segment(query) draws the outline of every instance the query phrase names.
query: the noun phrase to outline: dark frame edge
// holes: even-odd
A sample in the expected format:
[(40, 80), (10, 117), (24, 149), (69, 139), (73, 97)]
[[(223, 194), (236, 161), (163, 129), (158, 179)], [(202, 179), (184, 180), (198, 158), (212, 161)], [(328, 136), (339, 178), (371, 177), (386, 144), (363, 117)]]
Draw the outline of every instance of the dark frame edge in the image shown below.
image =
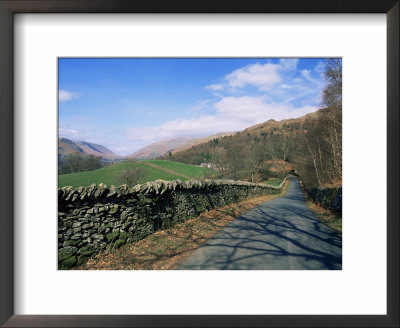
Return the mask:
[[(0, 0), (0, 49), (11, 49), (0, 53), (0, 108), (2, 108), (2, 120), (0, 120), (0, 147), (5, 151), (0, 158), (0, 198), (3, 205), (2, 219), (0, 221), (0, 325), (7, 327), (157, 327), (165, 326), (186, 327), (216, 326), (242, 327), (304, 327), (399, 327), (399, 262), (399, 245), (398, 241), (399, 225), (399, 207), (398, 203), (399, 191), (399, 93), (399, 1), (391, 1), (390, 7), (386, 1), (379, 10), (372, 9), (363, 12), (387, 12), (387, 63), (388, 67), (387, 78), (387, 129), (388, 133), (387, 154), (388, 163), (387, 206), (388, 213), (387, 230), (388, 251), (387, 262), (387, 285), (387, 316), (268, 316), (268, 322), (265, 322), (265, 316), (178, 316), (174, 315), (164, 316), (104, 316), (72, 315), (68, 316), (50, 315), (14, 315), (14, 306), (13, 287), (14, 283), (13, 252), (13, 195), (14, 191), (13, 180), (13, 19), (14, 12), (52, 12), (41, 6), (27, 10), (15, 7), (7, 0), (7, 7)], [(74, 12), (65, 8), (59, 12)], [(37, 1), (43, 4), (48, 1)], [(358, 12), (353, 8), (350, 12)]]
[(399, 310), (400, 306), (399, 301), (399, 237), (399, 189), (400, 181), (399, 174), (400, 170), (399, 159), (400, 140), (399, 127), (399, 80), (399, 19), (400, 5), (398, 1), (387, 14), (387, 120), (387, 287), (387, 315), (396, 327), (399, 327)]
[(0, 2), (0, 68), (1, 72), (0, 77), (0, 106), (1, 110), (0, 129), (0, 148), (3, 152), (0, 158), (0, 197), (2, 210), (0, 224), (0, 289), (1, 293), (0, 304), (0, 325), (4, 323), (14, 312), (14, 304), (13, 287), (14, 283), (13, 238), (13, 196), (14, 192), (13, 179), (13, 105), (13, 13)]
[(28, 13), (121, 13), (129, 12), (132, 13), (387, 13), (397, 0), (381, 0), (377, 1), (365, 0), (278, 0), (270, 0), (266, 1), (254, 0), (204, 0), (200, 1), (164, 0), (90, 0), (83, 1), (70, 0), (2, 0), (12, 11)]
[(388, 316), (380, 315), (369, 315), (365, 316), (353, 315), (347, 315), (343, 316), (335, 315), (311, 315), (307, 316), (303, 315), (241, 315), (15, 315), (8, 320), (4, 327), (95, 327), (99, 328), (106, 327), (180, 327), (188, 328), (207, 327), (306, 327), (310, 328), (325, 327), (349, 327), (354, 328), (369, 327), (373, 328), (384, 327), (399, 327)]

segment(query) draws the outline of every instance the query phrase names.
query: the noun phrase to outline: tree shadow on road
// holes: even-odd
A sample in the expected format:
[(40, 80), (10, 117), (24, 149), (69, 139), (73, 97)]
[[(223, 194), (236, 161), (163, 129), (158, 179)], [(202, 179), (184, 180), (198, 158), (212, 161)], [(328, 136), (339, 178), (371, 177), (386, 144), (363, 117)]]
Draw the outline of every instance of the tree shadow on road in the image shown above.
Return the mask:
[[(269, 206), (267, 211), (260, 206), (246, 213), (217, 233), (214, 237), (204, 244), (201, 248), (209, 248), (209, 256), (205, 256), (201, 263), (182, 262), (181, 269), (268, 269), (303, 269), (340, 270), (342, 266), (342, 238), (312, 214), (312, 212), (300, 209), (294, 201), (293, 205), (275, 207)], [(300, 218), (302, 224), (293, 223)]]

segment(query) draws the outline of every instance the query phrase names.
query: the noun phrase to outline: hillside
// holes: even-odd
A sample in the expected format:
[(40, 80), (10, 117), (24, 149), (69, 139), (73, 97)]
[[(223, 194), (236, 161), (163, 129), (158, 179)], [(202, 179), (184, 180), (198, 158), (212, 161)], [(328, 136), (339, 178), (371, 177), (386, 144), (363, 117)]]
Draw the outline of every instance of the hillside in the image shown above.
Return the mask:
[(165, 159), (198, 165), (202, 163), (213, 162), (218, 161), (220, 157), (227, 154), (215, 154), (222, 148), (226, 150), (232, 147), (232, 155), (237, 154), (242, 152), (243, 146), (248, 144), (249, 142), (275, 143), (279, 142), (278, 138), (283, 135), (288, 136), (295, 136), (302, 133), (312, 127), (319, 121), (320, 111), (317, 111), (298, 118), (287, 119), (279, 121), (271, 120), (249, 127), (242, 131), (229, 134), (223, 134), (218, 138), (209, 138), (204, 142), (183, 150), (172, 153), (172, 156), (164, 156)]
[(221, 132), (223, 133), (219, 133), (202, 138), (194, 138), (194, 139), (183, 144), (177, 147), (172, 150), (172, 154), (189, 149), (194, 146), (211, 141), (215, 139), (221, 138), (225, 136), (229, 136), (234, 134), (236, 132)]
[(85, 153), (84, 150), (72, 141), (66, 138), (59, 138), (58, 141), (58, 152), (59, 156), (63, 156), (68, 155), (74, 153), (79, 153), (83, 154)]
[(82, 155), (91, 155), (95, 156), (100, 157), (104, 160), (108, 161), (119, 160), (123, 158), (123, 157), (116, 154), (107, 148), (101, 145), (96, 144), (83, 141), (72, 141), (69, 139), (62, 137), (58, 139), (58, 153), (61, 157), (75, 153), (79, 153)]
[(262, 123), (249, 127), (242, 131), (244, 133), (257, 133), (261, 135), (263, 132), (280, 131), (284, 131), (288, 132), (292, 131), (301, 130), (305, 128), (313, 122), (319, 119), (320, 110), (307, 114), (303, 116), (297, 118), (285, 119), (280, 121), (276, 121), (272, 119)]
[(113, 160), (120, 158), (122, 158), (122, 156), (120, 156), (114, 153), (109, 149), (104, 146), (96, 144), (83, 141), (76, 141), (75, 143), (87, 154), (96, 156), (104, 158), (104, 159)]
[(181, 151), (183, 151), (197, 145), (216, 139), (233, 134), (234, 133), (220, 133), (203, 138), (185, 137), (178, 137), (160, 141), (151, 144), (143, 148), (132, 154), (127, 156), (127, 158), (144, 159), (154, 159), (162, 156), (167, 155), (171, 152), (172, 154)]
[(192, 178), (200, 178), (204, 177), (204, 169), (196, 166), (159, 160), (153, 160), (149, 161), (125, 162), (116, 163), (100, 169), (90, 171), (59, 175), (59, 179), (58, 183), (59, 187), (68, 186), (78, 187), (81, 186), (87, 186), (93, 183), (97, 184), (102, 183), (109, 185), (119, 185), (118, 177), (122, 171), (137, 166), (141, 168), (144, 172), (144, 176), (140, 179), (139, 183), (144, 183), (149, 181), (153, 181), (157, 179), (168, 180), (172, 180), (179, 179), (183, 181)]

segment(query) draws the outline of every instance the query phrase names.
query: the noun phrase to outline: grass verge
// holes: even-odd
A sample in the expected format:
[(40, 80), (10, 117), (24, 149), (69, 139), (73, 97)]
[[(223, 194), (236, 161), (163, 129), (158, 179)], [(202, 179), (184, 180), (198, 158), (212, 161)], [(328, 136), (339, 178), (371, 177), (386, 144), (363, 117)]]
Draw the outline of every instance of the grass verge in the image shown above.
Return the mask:
[(342, 217), (340, 217), (334, 214), (330, 211), (317, 205), (310, 200), (308, 200), (309, 206), (316, 214), (320, 219), (333, 229), (337, 231), (338, 232), (342, 233)]
[(317, 205), (309, 198), (308, 198), (306, 194), (307, 203), (308, 207), (324, 222), (330, 227), (341, 234), (342, 232), (342, 217), (338, 216), (334, 214), (329, 210)]
[(341, 234), (342, 232), (342, 217), (336, 215), (329, 210), (317, 205), (313, 201), (308, 195), (304, 188), (304, 184), (301, 184), (302, 190), (307, 202), (308, 207), (316, 214), (318, 218), (319, 218), (330, 227)]
[(289, 182), (288, 180), (283, 188), (281, 193), (276, 195), (269, 195), (243, 201), (237, 204), (233, 204), (217, 209), (202, 213), (196, 218), (190, 219), (183, 223), (178, 224), (171, 228), (159, 231), (137, 242), (126, 245), (119, 249), (104, 251), (96, 255), (81, 266), (74, 269), (83, 270), (168, 270), (175, 269), (178, 263), (188, 256), (221, 228), (252, 208), (264, 202), (281, 196), (285, 194), (287, 190)]

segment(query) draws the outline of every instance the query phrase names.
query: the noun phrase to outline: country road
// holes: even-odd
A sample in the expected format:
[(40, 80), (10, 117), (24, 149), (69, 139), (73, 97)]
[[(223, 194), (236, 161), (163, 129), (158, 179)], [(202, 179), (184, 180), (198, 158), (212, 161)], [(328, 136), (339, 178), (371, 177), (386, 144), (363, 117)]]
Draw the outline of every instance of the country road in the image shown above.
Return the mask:
[(218, 270), (342, 270), (342, 237), (320, 220), (308, 207), (299, 182), (296, 177), (290, 177), (290, 184), (286, 195), (264, 203), (252, 209), (219, 231), (210, 239), (179, 265), (177, 269), (186, 270), (205, 269)]

